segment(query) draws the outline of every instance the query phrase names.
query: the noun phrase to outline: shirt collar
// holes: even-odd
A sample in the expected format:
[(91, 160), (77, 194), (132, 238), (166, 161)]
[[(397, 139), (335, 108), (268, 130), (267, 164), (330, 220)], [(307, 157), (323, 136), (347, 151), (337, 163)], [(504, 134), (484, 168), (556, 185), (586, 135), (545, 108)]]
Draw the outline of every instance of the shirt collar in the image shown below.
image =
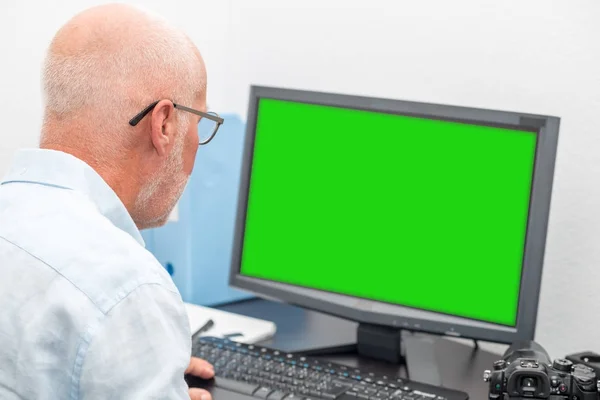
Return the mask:
[(17, 152), (15, 159), (8, 173), (0, 185), (12, 182), (29, 182), (62, 188), (76, 191), (85, 195), (95, 204), (99, 212), (112, 222), (115, 226), (132, 236), (137, 242), (144, 246), (144, 241), (138, 229), (127, 210), (117, 195), (96, 171), (83, 161), (69, 154), (58, 151), (42, 149), (27, 149)]

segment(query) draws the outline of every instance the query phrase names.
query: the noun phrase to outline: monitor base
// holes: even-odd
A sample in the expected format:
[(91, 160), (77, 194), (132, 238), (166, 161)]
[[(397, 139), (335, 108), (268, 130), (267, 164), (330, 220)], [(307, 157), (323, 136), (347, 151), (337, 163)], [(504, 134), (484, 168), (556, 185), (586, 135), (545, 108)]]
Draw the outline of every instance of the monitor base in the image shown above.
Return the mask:
[(324, 357), (351, 354), (356, 354), (363, 357), (393, 364), (403, 364), (406, 368), (409, 379), (438, 386), (443, 385), (438, 368), (433, 340), (425, 336), (384, 326), (365, 324), (359, 324), (356, 333), (356, 343), (341, 343), (325, 347), (317, 347), (296, 348), (290, 352), (310, 356), (320, 356)]

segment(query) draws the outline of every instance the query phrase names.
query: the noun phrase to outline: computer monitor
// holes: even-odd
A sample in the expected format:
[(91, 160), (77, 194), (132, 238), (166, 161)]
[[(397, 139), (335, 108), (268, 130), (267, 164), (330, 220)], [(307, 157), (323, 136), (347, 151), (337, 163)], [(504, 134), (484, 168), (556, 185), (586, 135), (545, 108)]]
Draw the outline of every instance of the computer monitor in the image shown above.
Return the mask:
[(356, 321), (362, 324), (504, 343), (533, 339), (535, 328), (559, 127), (558, 117), (266, 87), (251, 87), (232, 260), (230, 284), (259, 295)]

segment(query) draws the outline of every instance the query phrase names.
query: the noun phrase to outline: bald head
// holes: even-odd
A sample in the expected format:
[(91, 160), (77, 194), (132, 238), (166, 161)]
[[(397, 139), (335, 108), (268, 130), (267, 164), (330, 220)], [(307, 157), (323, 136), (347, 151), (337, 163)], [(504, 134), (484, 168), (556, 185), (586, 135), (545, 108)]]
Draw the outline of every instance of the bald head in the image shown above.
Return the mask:
[[(43, 88), (45, 111), (40, 147), (69, 152), (92, 166), (117, 193), (140, 227), (156, 225), (163, 221), (180, 194), (190, 173), (197, 146), (192, 138), (198, 122), (197, 117), (174, 109), (173, 103), (205, 109), (206, 75), (204, 63), (198, 50), (187, 36), (158, 16), (134, 7), (117, 4), (110, 4), (89, 9), (75, 16), (57, 32), (49, 48), (43, 73)], [(134, 127), (128, 125), (129, 120), (147, 106), (158, 100), (158, 105), (147, 118)], [(170, 204), (156, 205), (154, 200), (161, 197)]]
[(51, 43), (47, 56), (43, 79), (44, 94), (47, 112), (58, 116), (107, 111), (118, 112), (126, 108), (130, 111), (135, 110), (134, 106), (161, 98), (167, 98), (187, 104), (205, 88), (205, 74), (203, 61), (197, 49), (183, 33), (169, 25), (159, 17), (130, 6), (111, 4), (89, 9), (75, 16), (60, 29)]

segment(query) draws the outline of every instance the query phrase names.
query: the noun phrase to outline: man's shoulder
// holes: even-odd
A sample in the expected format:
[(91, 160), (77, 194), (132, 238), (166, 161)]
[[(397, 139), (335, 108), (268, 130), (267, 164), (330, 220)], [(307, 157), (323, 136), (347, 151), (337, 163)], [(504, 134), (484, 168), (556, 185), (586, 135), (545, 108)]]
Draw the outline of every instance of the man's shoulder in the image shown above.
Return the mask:
[(4, 257), (33, 259), (33, 263), (40, 269), (50, 269), (70, 282), (74, 289), (82, 292), (104, 313), (141, 285), (158, 285), (179, 294), (168, 274), (152, 254), (128, 234), (115, 226), (106, 218), (95, 210), (92, 204), (64, 191), (51, 191), (52, 200), (47, 203), (37, 201), (30, 204), (13, 205), (11, 212), (0, 212), (0, 238), (17, 249), (9, 255), (0, 255), (0, 260)]

